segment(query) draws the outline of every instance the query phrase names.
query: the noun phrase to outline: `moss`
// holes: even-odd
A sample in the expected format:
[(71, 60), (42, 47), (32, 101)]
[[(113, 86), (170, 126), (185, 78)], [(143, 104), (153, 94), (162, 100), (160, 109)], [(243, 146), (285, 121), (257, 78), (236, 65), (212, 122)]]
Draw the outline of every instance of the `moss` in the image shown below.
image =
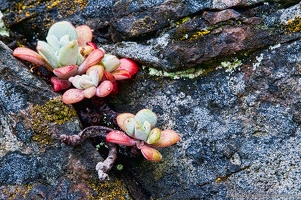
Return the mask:
[(115, 199), (124, 200), (132, 199), (125, 185), (121, 180), (115, 179), (113, 180), (104, 182), (100, 182), (97, 180), (90, 182), (86, 183), (90, 186), (89, 187), (94, 191), (90, 193), (89, 199), (91, 200), (102, 199), (111, 200)]
[(301, 18), (297, 16), (292, 20), (288, 20), (287, 25), (285, 25), (285, 30), (286, 30), (290, 32), (301, 32)]
[(39, 105), (31, 106), (29, 110), (32, 118), (31, 121), (32, 127), (35, 133), (32, 139), (39, 142), (43, 144), (51, 144), (54, 142), (53, 141), (50, 134), (49, 133), (49, 124), (60, 125), (66, 122), (67, 121), (71, 121), (75, 119), (77, 115), (75, 110), (70, 106), (65, 105), (62, 101), (60, 97), (53, 99), (51, 99), (43, 105)]

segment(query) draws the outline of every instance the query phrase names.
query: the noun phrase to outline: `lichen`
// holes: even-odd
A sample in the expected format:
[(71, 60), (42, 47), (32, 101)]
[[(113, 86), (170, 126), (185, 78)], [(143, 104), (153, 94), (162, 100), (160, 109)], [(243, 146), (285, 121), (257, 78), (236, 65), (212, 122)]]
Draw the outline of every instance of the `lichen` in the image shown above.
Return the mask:
[(229, 72), (230, 72), (230, 73), (234, 71), (236, 69), (242, 65), (242, 61), (236, 58), (232, 61), (225, 61), (221, 62), (221, 66), (227, 70), (224, 71)]
[(125, 183), (120, 180), (116, 179), (113, 180), (104, 182), (95, 181), (94, 183), (93, 181), (87, 183), (93, 191), (93, 192), (90, 193), (89, 199), (92, 200), (99, 199), (114, 200), (112, 199), (127, 200), (132, 199), (127, 189), (126, 188)]
[[(149, 70), (149, 75), (153, 76), (157, 76), (166, 77), (174, 79), (187, 78), (191, 79), (204, 75), (208, 72), (208, 70), (200, 68), (198, 69), (194, 68), (190, 68), (190, 69), (173, 72), (169, 72), (161, 70), (160, 70), (153, 68), (148, 68)], [(142, 68), (146, 68), (145, 66)]]
[(9, 31), (5, 26), (3, 21), (2, 20), (3, 15), (1, 11), (0, 12), (0, 36), (9, 36)]
[(197, 31), (189, 33), (184, 34), (180, 39), (181, 40), (193, 40), (198, 39), (198, 38), (209, 34), (210, 32), (210, 30), (205, 29), (203, 30)]
[(301, 32), (301, 18), (297, 16), (294, 17), (296, 18), (288, 20), (287, 24), (285, 26), (285, 30), (289, 31), (290, 32)]
[(31, 122), (32, 126), (33, 129), (35, 133), (33, 137), (32, 136), (32, 140), (37, 141), (43, 144), (51, 144), (53, 143), (53, 139), (52, 139), (50, 134), (49, 133), (49, 126), (50, 124), (59, 125), (64, 123), (67, 121), (71, 121), (75, 119), (77, 115), (75, 110), (70, 106), (66, 105), (62, 102), (60, 97), (56, 97), (58, 98), (51, 99), (48, 101), (43, 105), (38, 105), (30, 106), (29, 110), (32, 118)]
[(180, 25), (183, 24), (191, 19), (189, 16), (185, 16), (187, 17), (184, 17), (175, 22), (178, 27)]

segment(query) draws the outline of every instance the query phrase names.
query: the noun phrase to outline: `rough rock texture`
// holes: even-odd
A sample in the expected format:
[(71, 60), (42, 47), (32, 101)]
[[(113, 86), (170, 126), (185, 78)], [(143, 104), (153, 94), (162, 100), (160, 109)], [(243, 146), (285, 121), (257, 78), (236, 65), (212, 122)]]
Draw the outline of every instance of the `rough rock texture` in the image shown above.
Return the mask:
[[(74, 12), (64, 13), (55, 5), (49, 10), (47, 6), (42, 19), (39, 13), (31, 17), (21, 17), (23, 12), (29, 11), (30, 5), (20, 7), (9, 1), (2, 1), (1, 9), (4, 13), (6, 25), (17, 34), (25, 35), (29, 44), (34, 45), (33, 36), (42, 36), (46, 29), (27, 32), (16, 27), (30, 27), (34, 24), (38, 27), (46, 27), (53, 21), (65, 19), (70, 20), (75, 24), (86, 23), (95, 28), (95, 40), (107, 50), (120, 56), (133, 58), (143, 66), (135, 79), (120, 84), (120, 94), (109, 101), (110, 105), (117, 111), (136, 112), (145, 107), (150, 108), (158, 114), (160, 128), (172, 128), (180, 133), (182, 140), (177, 145), (160, 150), (164, 158), (163, 163), (150, 163), (144, 160), (128, 158), (121, 162), (130, 176), (124, 177), (122, 171), (118, 173), (122, 180), (133, 179), (154, 199), (298, 199), (301, 195), (300, 172), (301, 162), (300, 129), (301, 43), (300, 22), (301, 10), (299, 1), (255, 1), (214, 1), (180, 0), (168, 1), (86, 1), (81, 8), (79, 1), (75, 2)], [(17, 176), (5, 174), (1, 169), (0, 176), (4, 182), (2, 191), (22, 191), (27, 194), (28, 188), (42, 188), (44, 192), (50, 188), (61, 198), (74, 199), (72, 195), (67, 197), (61, 188), (73, 188), (68, 177), (57, 183), (56, 177), (64, 177), (65, 167), (58, 167), (55, 171), (48, 163), (41, 164), (43, 156), (27, 157), (21, 144), (40, 146), (31, 140), (33, 132), (27, 129), (17, 134), (12, 134), (10, 128), (15, 121), (6, 117), (1, 121), (6, 146), (1, 150), (0, 167), (5, 166), (6, 171), (16, 172)], [(36, 104), (37, 99), (30, 100), (28, 92), (20, 93), (19, 86), (1, 96), (1, 114), (7, 116), (25, 109), (31, 104)], [(73, 153), (78, 160), (77, 153), (55, 142), (43, 146), (45, 154), (50, 155), (49, 149), (55, 152), (57, 148), (68, 155)], [(7, 163), (13, 163), (17, 160), (24, 162), (26, 176)], [(41, 101), (46, 101), (54, 95), (48, 89), (42, 92)], [(35, 12), (40, 11), (36, 7), (47, 3), (39, 1), (31, 6)], [(11, 88), (7, 79), (1, 78), (3, 88)], [(90, 169), (92, 160), (87, 159), (81, 166)], [(194, 79), (172, 79), (161, 75), (172, 77), (194, 77)], [(63, 157), (53, 163), (66, 162)], [(85, 180), (94, 180), (92, 171), (91, 176)], [(32, 186), (33, 179), (40, 183)], [(37, 153), (41, 150), (34, 148), (33, 152)], [(35, 171), (39, 166), (43, 166), (40, 171)], [(59, 13), (61, 18), (54, 18)], [(18, 18), (10, 18), (15, 14)], [(20, 97), (26, 97), (26, 102)], [(31, 190), (32, 195), (37, 190)], [(12, 21), (19, 18), (23, 20)], [(0, 61), (5, 62), (10, 59)]]
[(66, 146), (57, 140), (57, 135), (63, 133), (70, 134), (74, 134), (80, 131), (80, 123), (73, 108), (62, 103), (59, 95), (51, 91), (51, 87), (43, 80), (31, 73), (27, 67), (15, 59), (11, 54), (12, 53), (1, 41), (0, 46), (1, 57), (0, 62), (0, 144), (0, 199), (76, 199), (99, 198), (108, 195), (114, 198), (124, 197), (130, 199), (128, 192), (125, 188), (122, 181), (113, 178), (112, 183), (99, 183), (95, 169), (96, 163), (102, 160), (93, 146), (88, 142), (74, 148)]

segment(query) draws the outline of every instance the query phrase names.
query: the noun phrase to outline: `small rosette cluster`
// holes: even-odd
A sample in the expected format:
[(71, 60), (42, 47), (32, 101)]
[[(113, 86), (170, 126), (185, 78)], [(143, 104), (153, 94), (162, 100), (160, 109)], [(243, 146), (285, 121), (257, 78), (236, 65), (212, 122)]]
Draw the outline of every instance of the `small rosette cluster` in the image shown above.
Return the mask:
[[(90, 98), (94, 96), (104, 97), (117, 90), (117, 85), (116, 81), (130, 78), (139, 71), (137, 64), (133, 61), (127, 58), (118, 59), (115, 55), (107, 54), (103, 50), (98, 48), (95, 44), (91, 42), (93, 37), (92, 30), (87, 25), (82, 25), (75, 28), (70, 22), (62, 21), (52, 25), (49, 30), (45, 41), (38, 41), (36, 49), (37, 49), (38, 53), (30, 49), (23, 47), (19, 47), (14, 50), (13, 55), (17, 57), (30, 62), (36, 65), (40, 65), (44, 66), (55, 75), (50, 79), (55, 92), (59, 91), (66, 90), (63, 96), (63, 102), (67, 104), (77, 103), (85, 98)], [(73, 85), (74, 88), (67, 89)]]
[(117, 117), (117, 122), (119, 126), (123, 131), (111, 131), (107, 136), (105, 141), (115, 143), (122, 145), (129, 146), (134, 146), (136, 145), (138, 149), (140, 149), (143, 155), (147, 160), (156, 162), (161, 160), (162, 156), (156, 148), (158, 148), (170, 146), (176, 143), (180, 140), (179, 134), (172, 130), (162, 130), (156, 127), (155, 126), (157, 122), (157, 115), (149, 109), (142, 109), (135, 115), (128, 113), (119, 114)]

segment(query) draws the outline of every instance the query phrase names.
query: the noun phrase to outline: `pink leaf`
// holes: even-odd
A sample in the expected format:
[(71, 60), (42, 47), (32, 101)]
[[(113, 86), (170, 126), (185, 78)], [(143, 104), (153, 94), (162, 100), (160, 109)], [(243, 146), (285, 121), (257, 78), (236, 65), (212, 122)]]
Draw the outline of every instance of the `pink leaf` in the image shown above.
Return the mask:
[(68, 78), (77, 74), (78, 66), (76, 65), (68, 65), (63, 67), (57, 68), (56, 67), (53, 71), (54, 74), (59, 78), (64, 79), (68, 79)]
[(135, 117), (135, 115), (131, 113), (121, 113), (123, 114), (119, 114), (116, 118), (118, 126), (123, 130), (126, 131), (125, 120), (130, 117), (133, 118)]
[(128, 58), (121, 58), (120, 60), (120, 64), (118, 68), (116, 69), (119, 70), (123, 69), (127, 71), (128, 71), (131, 76), (132, 76), (138, 72), (138, 68), (139, 69), (137, 64), (132, 60)]
[(131, 78), (131, 74), (126, 70), (122, 69), (118, 69), (114, 71), (110, 74), (112, 74), (114, 76), (115, 80), (122, 80)]
[(104, 55), (103, 51), (99, 49), (96, 49), (92, 51), (88, 56), (81, 64), (78, 69), (78, 74), (82, 74), (86, 72), (88, 68), (99, 63), (102, 59), (104, 56)]
[(76, 31), (78, 36), (78, 42), (79, 46), (83, 46), (87, 44), (87, 43), (92, 41), (92, 35), (93, 37), (92, 31), (90, 27), (86, 25), (81, 25), (76, 27)]
[(107, 136), (106, 137), (106, 141), (109, 142), (118, 144), (128, 146), (134, 146), (136, 144), (136, 140), (130, 137), (123, 132), (121, 131), (114, 130), (114, 131), (109, 132)]
[(55, 76), (54, 76), (50, 78), (51, 83), (53, 87), (54, 92), (56, 92), (67, 89), (68, 88), (72, 85), (71, 84), (68, 80), (64, 80), (59, 78)]
[(101, 82), (99, 86), (96, 89), (96, 96), (100, 97), (104, 97), (110, 94), (113, 89), (113, 85), (111, 81), (106, 80), (102, 82)]
[(180, 137), (178, 133), (172, 130), (163, 130), (161, 133), (160, 139), (156, 142), (150, 145), (150, 146), (157, 147), (165, 147), (170, 146), (178, 142), (179, 140), (180, 142)]
[(62, 101), (66, 104), (73, 104), (79, 102), (84, 99), (83, 90), (74, 88), (68, 90), (63, 94), (62, 99)]
[(112, 81), (113, 87), (113, 91), (112, 89), (111, 94), (118, 94), (118, 84), (115, 80), (113, 83)]
[(92, 42), (87, 42), (87, 45), (93, 47), (93, 49), (97, 49), (98, 48), (96, 44)]
[(92, 98), (96, 93), (96, 87), (92, 86), (93, 87), (90, 87), (84, 90), (83, 93), (84, 97), (87, 98)]
[(41, 55), (34, 51), (28, 48), (22, 47), (17, 47), (13, 52), (13, 54), (14, 56), (19, 58), (37, 65), (41, 65), (46, 67), (47, 68), (51, 71), (52, 69), (45, 61), (43, 57)]
[(104, 73), (103, 80), (108, 80), (112, 82), (116, 81), (115, 80), (115, 77), (109, 72), (105, 70)]
[(143, 155), (147, 160), (155, 162), (158, 162), (162, 160), (162, 156), (160, 152), (157, 150), (153, 148), (146, 145), (144, 145), (140, 147), (140, 149)]

